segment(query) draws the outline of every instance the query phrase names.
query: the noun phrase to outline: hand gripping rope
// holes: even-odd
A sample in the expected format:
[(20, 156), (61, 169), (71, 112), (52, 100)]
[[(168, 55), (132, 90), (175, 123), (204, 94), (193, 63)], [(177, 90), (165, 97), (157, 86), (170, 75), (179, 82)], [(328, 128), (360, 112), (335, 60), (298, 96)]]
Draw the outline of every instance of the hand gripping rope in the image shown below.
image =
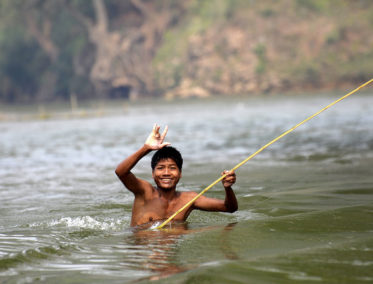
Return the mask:
[[(234, 171), (243, 165), (262, 151), (271, 145), (291, 132), (300, 126), (313, 118), (332, 106), (346, 98), (373, 82), (373, 79), (372, 79), (361, 85), (349, 93), (336, 100), (309, 117), (302, 121), (283, 133), (279, 136), (268, 143), (252, 154), (247, 158), (235, 166), (235, 167), (230, 170)], [(222, 176), (209, 185), (191, 200), (181, 208), (178, 210), (160, 225), (155, 229), (160, 229), (164, 227), (168, 223), (177, 215), (182, 211), (189, 206), (202, 195), (211, 188), (226, 177), (226, 175), (222, 175)]]

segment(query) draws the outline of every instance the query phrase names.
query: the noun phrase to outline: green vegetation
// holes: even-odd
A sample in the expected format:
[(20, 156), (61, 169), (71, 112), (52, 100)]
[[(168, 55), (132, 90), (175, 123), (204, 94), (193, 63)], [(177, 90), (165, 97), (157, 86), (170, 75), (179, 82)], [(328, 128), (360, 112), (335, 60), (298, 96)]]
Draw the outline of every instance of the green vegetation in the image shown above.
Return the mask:
[(257, 64), (255, 71), (258, 74), (264, 74), (266, 70), (267, 59), (266, 56), (266, 48), (264, 44), (260, 44), (260, 42), (254, 49), (254, 53), (256, 54), (258, 63)]
[(193, 36), (197, 36), (203, 34), (212, 26), (218, 23), (219, 20), (224, 19), (229, 13), (230, 1), (193, 1), (190, 6), (188, 13), (180, 24), (169, 30), (165, 33), (163, 43), (157, 51), (156, 55), (153, 61), (153, 65), (157, 71), (156, 72), (157, 83), (162, 89), (172, 88), (180, 84), (183, 77), (186, 73), (186, 66), (185, 62), (189, 60), (188, 47), (189, 49), (189, 41)]
[(86, 1), (82, 0), (27, 0), (1, 0), (0, 6), (0, 101), (10, 103), (68, 101), (73, 94), (79, 99), (101, 99), (119, 96), (115, 88), (130, 89), (140, 97), (161, 95), (180, 86), (187, 80), (189, 86), (197, 86), (203, 88), (203, 93), (228, 95), (234, 93), (251, 94), (265, 91), (282, 92), (305, 87), (316, 89), (364, 81), (373, 74), (373, 1), (367, 0), (285, 0), (273, 1), (219, 0), (215, 1), (189, 0), (180, 2), (155, 0), (133, 0), (129, 1), (109, 0)]

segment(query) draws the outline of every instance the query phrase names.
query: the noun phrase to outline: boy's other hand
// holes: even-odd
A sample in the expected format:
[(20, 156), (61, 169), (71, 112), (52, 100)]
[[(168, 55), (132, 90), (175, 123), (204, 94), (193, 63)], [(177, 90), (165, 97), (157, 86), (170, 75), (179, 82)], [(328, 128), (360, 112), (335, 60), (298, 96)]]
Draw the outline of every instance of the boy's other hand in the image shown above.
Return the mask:
[(221, 175), (226, 175), (223, 179), (222, 181), (224, 188), (228, 188), (232, 186), (236, 181), (236, 175), (234, 171), (230, 171), (226, 170), (222, 172)]

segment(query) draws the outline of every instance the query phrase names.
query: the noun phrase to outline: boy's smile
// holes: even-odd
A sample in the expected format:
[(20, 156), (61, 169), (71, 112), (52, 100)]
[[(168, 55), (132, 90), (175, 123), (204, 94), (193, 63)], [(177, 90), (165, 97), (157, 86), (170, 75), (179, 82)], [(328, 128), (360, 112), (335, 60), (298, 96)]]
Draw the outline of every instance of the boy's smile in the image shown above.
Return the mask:
[(167, 190), (174, 189), (175, 189), (177, 184), (181, 177), (181, 172), (173, 159), (168, 158), (160, 161), (158, 163), (155, 167), (152, 174), (154, 180), (158, 187), (158, 188)]

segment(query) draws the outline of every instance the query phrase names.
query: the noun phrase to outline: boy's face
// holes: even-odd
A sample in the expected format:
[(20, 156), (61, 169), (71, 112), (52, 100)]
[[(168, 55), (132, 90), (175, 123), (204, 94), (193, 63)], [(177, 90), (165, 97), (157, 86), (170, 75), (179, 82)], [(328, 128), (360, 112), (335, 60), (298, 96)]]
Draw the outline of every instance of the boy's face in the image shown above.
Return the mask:
[(167, 190), (175, 189), (177, 184), (180, 179), (182, 175), (180, 170), (177, 165), (173, 159), (167, 158), (169, 159), (164, 159), (159, 161), (155, 167), (152, 173), (153, 178), (158, 187), (158, 188), (162, 189)]

